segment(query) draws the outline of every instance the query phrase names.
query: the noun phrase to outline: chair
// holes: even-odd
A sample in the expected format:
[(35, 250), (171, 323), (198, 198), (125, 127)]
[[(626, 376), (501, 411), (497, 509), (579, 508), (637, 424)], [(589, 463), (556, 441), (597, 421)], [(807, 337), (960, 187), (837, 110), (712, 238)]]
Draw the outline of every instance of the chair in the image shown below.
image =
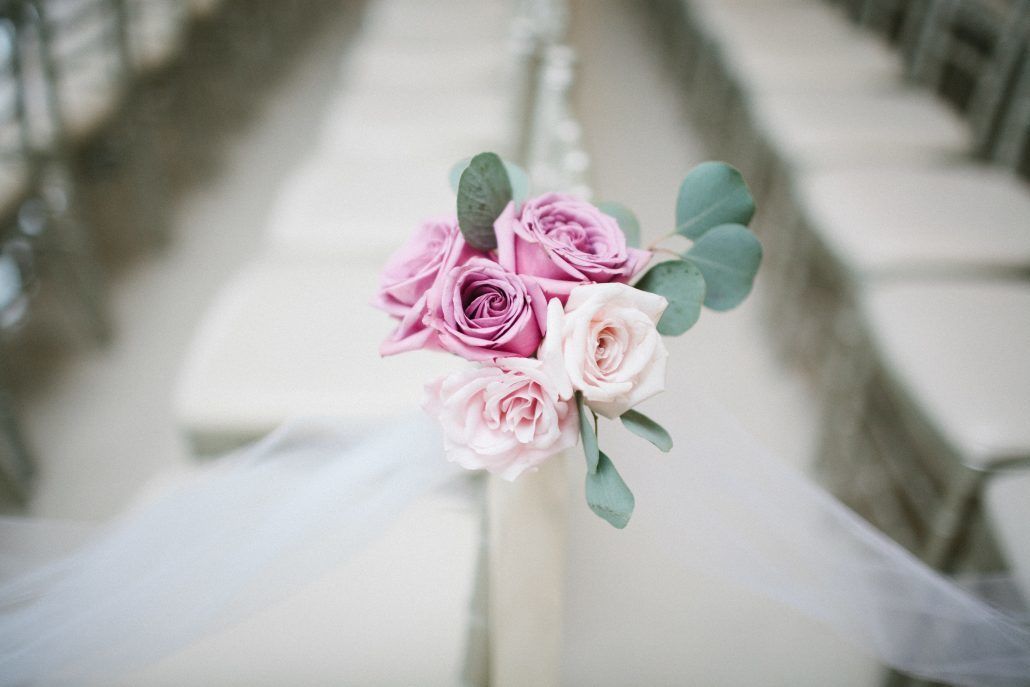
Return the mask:
[(260, 437), (294, 415), (337, 416), (357, 433), (411, 409), (411, 399), (421, 398), (423, 384), (461, 363), (456, 357), (437, 352), (412, 353), (383, 359), (378, 354), (379, 344), (394, 327), (389, 317), (370, 306), (378, 284), (379, 262), (346, 262), (331, 254), (325, 258), (269, 259), (256, 263), (235, 277), (223, 290), (202, 321), (181, 372), (175, 399), (176, 421), (197, 455), (211, 455)]
[[(36, 134), (38, 145), (52, 147), (67, 159), (87, 164), (90, 178), (109, 180), (117, 169), (122, 171), (117, 186), (103, 191), (125, 193), (123, 203), (131, 208), (132, 230), (140, 232), (146, 244), (162, 244), (167, 238), (164, 189), (166, 185), (160, 164), (152, 118), (132, 98), (136, 67), (150, 68), (137, 35), (132, 32), (129, 0), (69, 0), (65, 2), (30, 0), (37, 18), (36, 25), (42, 56), (36, 68), (42, 72), (38, 87), (30, 90), (30, 108), (34, 120), (42, 124)], [(131, 14), (138, 17), (137, 6)]]
[(41, 47), (41, 58), (37, 67), (42, 71), (44, 79), (29, 94), (31, 111), (45, 113), (34, 117), (45, 130), (36, 134), (41, 142), (54, 143), (71, 151), (97, 135), (117, 114), (128, 86), (128, 51), (122, 4), (115, 0), (72, 0), (68, 2), (48, 2), (44, 0), (30, 0), (31, 10), (36, 16), (35, 27)]
[(1030, 467), (1030, 434), (1024, 415), (1030, 404), (1030, 369), (1024, 359), (1030, 340), (1030, 286), (1025, 281), (929, 278), (880, 284), (864, 290), (861, 307), (866, 345), (858, 352), (861, 370), (840, 378), (839, 406), (829, 406), (821, 452), (822, 465), (840, 497), (935, 567), (949, 572), (958, 568), (989, 569), (997, 564), (996, 554), (984, 531), (979, 512), (983, 488), (995, 475), (1018, 466)]
[[(976, 113), (973, 134), (961, 145), (944, 146), (945, 137), (933, 134), (923, 139), (919, 131), (930, 127), (926, 120), (920, 127), (915, 116), (891, 133), (889, 123), (874, 124), (858, 145), (812, 144), (810, 155), (793, 155), (786, 146), (775, 176), (781, 186), (773, 201), (779, 226), (769, 257), (775, 295), (771, 319), (791, 334), (782, 347), (800, 351), (802, 357), (819, 360), (826, 349), (818, 344), (832, 340), (820, 323), (831, 325), (839, 308), (846, 308), (847, 296), (832, 296), (833, 289), (843, 295), (856, 274), (872, 274), (860, 262), (870, 252), (865, 248), (879, 246), (883, 265), (897, 273), (905, 271), (901, 263), (921, 250), (932, 256), (939, 245), (949, 243), (968, 247), (987, 241), (954, 220), (968, 209), (981, 206), (986, 196), (993, 199), (984, 216), (1005, 216), (1007, 224), (984, 227), (1019, 240), (1027, 198), (1026, 189), (1003, 172), (983, 168), (971, 156), (1000, 155), (1000, 139), (994, 132), (1011, 128), (1025, 133), (1027, 124), (1017, 121), (1024, 113), (1009, 100), (1011, 80), (1026, 67), (1013, 64), (1013, 56), (1030, 34), (1030, 17), (1024, 4), (1013, 8), (1005, 38), (987, 72), (982, 74), (971, 110)], [(921, 212), (934, 213), (937, 199), (960, 210), (952, 217), (940, 212), (933, 238), (915, 238), (928, 225), (917, 216)], [(954, 254), (949, 260), (959, 271), (973, 265), (983, 270), (993, 267), (980, 248), (974, 248), (965, 256)], [(855, 215), (870, 217), (862, 231), (862, 247), (846, 234), (854, 228)], [(866, 192), (873, 187), (886, 190), (887, 198), (878, 198)], [(1009, 269), (1012, 262), (1003, 257), (998, 269)], [(899, 101), (884, 99), (878, 107), (881, 111), (887, 103)], [(1013, 145), (1011, 134), (1002, 146)], [(889, 179), (889, 190), (878, 179)], [(862, 127), (856, 123), (849, 135)], [(921, 198), (925, 210), (914, 201)], [(811, 130), (803, 135), (812, 140)]]
[(1010, 566), (1024, 598), (1030, 599), (1030, 532), (1026, 525), (1030, 520), (1030, 469), (1015, 469), (998, 475), (986, 486), (984, 498), (985, 508), (993, 534)]
[(277, 255), (335, 256), (341, 259), (366, 261), (371, 264), (382, 264), (386, 257), (400, 246), (423, 218), (455, 213), (455, 197), (449, 186), (447, 177), (448, 165), (481, 151), (464, 147), (433, 146), (423, 152), (411, 150), (403, 155), (375, 150), (356, 150), (352, 152), (327, 152), (304, 162), (289, 178), (277, 194), (269, 216), (265, 235), (271, 252)]
[[(8, 373), (6, 356), (0, 356), (0, 478), (19, 501), (26, 500), (34, 468), (34, 461), (19, 423)], [(27, 312), (32, 282), (24, 277), (31, 270), (23, 263), (31, 257), (24, 254), (18, 255), (19, 244), (13, 243), (4, 245), (0, 253), (0, 352), (3, 352), (3, 335), (21, 324)]]
[[(331, 105), (327, 113), (322, 136), (326, 149), (345, 151), (352, 146), (377, 148), (382, 151), (402, 151), (423, 148), (430, 142), (434, 145), (447, 145), (460, 152), (455, 161), (489, 148), (508, 157), (512, 131), (516, 124), (512, 119), (509, 104), (505, 98), (489, 93), (470, 93), (459, 98), (437, 93), (423, 99), (416, 94), (399, 98), (395, 92), (363, 91), (342, 96)], [(420, 114), (418, 121), (412, 121), (410, 113), (417, 109)]]
[[(121, 0), (124, 4), (125, 39), (129, 63), (136, 76), (145, 76), (169, 65), (183, 48), (191, 9), (188, 4), (174, 0)], [(197, 11), (206, 11), (204, 7)]]

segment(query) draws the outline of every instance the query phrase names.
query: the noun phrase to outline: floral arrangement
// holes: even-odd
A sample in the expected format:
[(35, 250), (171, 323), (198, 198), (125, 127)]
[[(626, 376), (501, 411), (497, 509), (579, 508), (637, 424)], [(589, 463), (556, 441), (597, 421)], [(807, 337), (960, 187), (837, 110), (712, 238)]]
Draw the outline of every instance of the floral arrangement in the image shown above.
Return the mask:
[[(662, 337), (684, 334), (698, 319), (703, 306), (720, 311), (735, 307), (749, 294), (762, 257), (761, 244), (746, 227), (755, 212), (754, 202), (739, 172), (725, 163), (707, 162), (691, 171), (680, 186), (674, 231), (646, 250), (639, 247), (641, 229), (633, 213), (619, 203), (594, 203), (556, 192), (525, 199), (528, 181), (523, 171), (492, 153), (483, 153), (457, 165), (450, 176), (457, 193), (457, 213), (425, 221), (385, 265), (376, 304), (399, 321), (397, 328), (380, 349), (384, 356), (420, 349), (444, 350), (476, 364), (428, 384), (425, 408), (441, 422), (447, 458), (468, 469), (484, 469), (511, 481), (582, 440), (587, 467), (585, 496), (591, 509), (618, 529), (627, 526), (635, 499), (608, 456), (598, 448), (598, 416), (619, 420), (626, 428), (667, 452), (673, 445), (668, 431), (633, 407), (663, 390), (667, 353)], [(657, 246), (661, 241), (687, 239), (693, 243), (683, 252)], [(646, 269), (658, 255), (670, 257)]]

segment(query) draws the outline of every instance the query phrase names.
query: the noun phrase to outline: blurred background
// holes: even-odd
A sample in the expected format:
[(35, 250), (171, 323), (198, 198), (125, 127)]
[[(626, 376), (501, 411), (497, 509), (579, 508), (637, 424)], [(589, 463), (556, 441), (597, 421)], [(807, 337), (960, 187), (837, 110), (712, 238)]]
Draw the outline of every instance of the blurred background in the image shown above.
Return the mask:
[[(673, 230), (677, 184), (691, 167), (707, 159), (723, 159), (742, 170), (759, 205), (754, 227), (766, 251), (753, 296), (739, 311), (706, 314), (691, 335), (670, 342), (669, 389), (710, 395), (729, 408), (758, 439), (931, 566), (949, 574), (1012, 573), (1030, 595), (1030, 8), (1026, 0), (398, 0), (4, 0), (0, 9), (0, 503), (9, 514), (104, 521), (200, 461), (259, 437), (293, 414), (338, 415), (357, 432), (416, 405), (422, 382), (454, 364), (431, 356), (380, 361), (375, 350), (391, 324), (368, 306), (380, 265), (422, 216), (451, 210), (450, 165), (483, 150), (494, 150), (528, 168), (535, 185), (625, 203), (639, 215), (645, 244)], [(628, 530), (616, 536), (583, 508), (572, 508), (561, 673), (565, 684), (846, 685), (907, 684), (811, 621), (720, 582), (671, 572), (655, 543)], [(424, 534), (452, 554), (440, 577), (457, 603), (406, 628), (420, 650), (395, 680), (389, 651), (369, 631), (347, 652), (325, 639), (342, 614), (356, 612), (333, 583), (225, 635), (192, 647), (125, 684), (449, 684), (477, 682), (467, 626), (479, 569), (482, 497), (452, 494), (425, 516), (450, 523)], [(653, 502), (675, 494), (655, 481), (652, 456), (619, 463), (627, 482), (654, 486)], [(672, 392), (648, 402), (646, 412), (677, 432), (690, 431)], [(391, 533), (396, 551), (413, 536), (408, 519)], [(638, 492), (639, 519), (661, 516)], [(286, 627), (296, 641), (274, 644)]]

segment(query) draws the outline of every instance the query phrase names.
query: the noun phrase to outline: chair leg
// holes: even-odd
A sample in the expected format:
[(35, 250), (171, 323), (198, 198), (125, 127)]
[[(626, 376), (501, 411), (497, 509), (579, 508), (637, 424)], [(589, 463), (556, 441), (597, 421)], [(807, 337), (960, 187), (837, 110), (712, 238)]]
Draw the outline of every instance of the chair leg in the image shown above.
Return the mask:
[(924, 547), (921, 557), (925, 563), (938, 570), (948, 572), (954, 568), (958, 560), (959, 546), (978, 504), (985, 473), (964, 468), (963, 471), (949, 487), (939, 511), (930, 527), (929, 538)]
[(62, 300), (79, 305), (81, 321), (90, 339), (99, 343), (106, 343), (110, 337), (110, 323), (106, 313), (103, 280), (99, 263), (86, 232), (86, 228), (80, 221), (75, 192), (69, 181), (54, 184), (45, 192), (48, 209), (48, 232), (53, 234), (48, 247), (48, 253), (53, 253), (59, 262), (53, 270), (55, 280), (63, 291)]
[(28, 495), (31, 480), (35, 472), (35, 464), (16, 417), (10, 392), (4, 388), (0, 388), (0, 437), (4, 441), (0, 451), (0, 457), (3, 461), (0, 465), (0, 471), (9, 483), (14, 496), (23, 503)]

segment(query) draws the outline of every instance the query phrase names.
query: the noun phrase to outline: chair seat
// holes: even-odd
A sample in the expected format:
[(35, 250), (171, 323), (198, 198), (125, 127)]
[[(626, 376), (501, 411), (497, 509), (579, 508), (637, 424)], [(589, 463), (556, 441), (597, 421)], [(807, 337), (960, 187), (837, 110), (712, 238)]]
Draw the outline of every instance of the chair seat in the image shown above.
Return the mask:
[(927, 280), (872, 285), (864, 292), (862, 307), (869, 333), (885, 370), (936, 430), (970, 467), (985, 468), (1005, 459), (1030, 455), (1030, 422), (1026, 422), (1030, 404), (1030, 367), (1025, 359), (1030, 348), (1030, 284), (1019, 281), (991, 281)]
[(129, 40), (133, 65), (137, 71), (146, 72), (158, 69), (172, 61), (183, 47), (188, 8), (174, 2), (156, 2), (145, 0), (137, 0), (129, 5), (130, 18), (129, 23)]
[(261, 436), (292, 416), (333, 416), (360, 431), (396, 415), (415, 410), (422, 397), (424, 385), (439, 375), (456, 369), (465, 361), (439, 352), (415, 352), (383, 359), (378, 354), (379, 343), (393, 330), (393, 320), (370, 305), (378, 285), (379, 264), (348, 263), (337, 260), (261, 261), (238, 274), (221, 292), (204, 317), (181, 368), (175, 403), (177, 423), (199, 453), (217, 452)]
[(782, 45), (768, 46), (751, 42), (739, 42), (729, 46), (723, 46), (723, 54), (738, 83), (746, 84), (748, 93), (761, 95), (770, 94), (856, 93), (880, 89), (896, 88), (900, 82), (901, 70), (897, 56), (880, 43), (869, 41), (859, 41), (844, 43), (831, 50), (816, 51), (806, 42), (791, 41)]
[(719, 46), (732, 46), (747, 43), (767, 49), (783, 46), (797, 46), (803, 42), (813, 50), (836, 49), (849, 43), (868, 42), (870, 38), (848, 22), (833, 8), (824, 3), (798, 2), (794, 0), (770, 0), (761, 2), (716, 0), (704, 0), (690, 3), (690, 11), (705, 32)]
[(273, 252), (297, 254), (361, 257), (380, 263), (402, 244), (422, 219), (455, 213), (455, 197), (450, 188), (447, 176), (450, 165), (461, 159), (460, 153), (456, 149), (450, 153), (421, 159), (398, 155), (323, 155), (310, 160), (293, 174), (279, 193), (269, 216), (266, 236)]
[(896, 84), (900, 77), (900, 64), (895, 52), (847, 22), (833, 9), (817, 3), (771, 0), (764, 2), (717, 1), (698, 3), (701, 20), (713, 38), (720, 56), (739, 84), (745, 84), (749, 93), (784, 92), (808, 93), (817, 92), (852, 92)]
[(345, 56), (342, 66), (343, 82), (349, 91), (408, 91), (422, 95), (429, 93), (444, 93), (453, 98), (487, 92), (503, 92), (509, 85), (506, 47), (496, 42), (468, 45), (463, 42), (436, 46), (431, 49), (405, 41), (374, 40), (361, 44)]
[(767, 93), (753, 98), (753, 117), (764, 138), (783, 160), (802, 171), (861, 165), (916, 162), (933, 163), (957, 159), (968, 153), (971, 147), (970, 131), (961, 119), (933, 97), (921, 92), (897, 89), (860, 93), (850, 92), (828, 93)]
[(362, 29), (367, 35), (406, 39), (423, 43), (439, 40), (461, 41), (487, 36), (504, 39), (510, 17), (508, 3), (494, 1), (488, 2), (425, 3), (408, 0), (385, 0), (369, 4), (362, 19)]
[[(505, 154), (504, 142), (512, 140), (510, 133), (516, 125), (509, 103), (502, 97), (479, 94), (456, 99), (445, 94), (436, 94), (424, 100), (410, 93), (399, 99), (396, 93), (387, 92), (371, 93), (350, 93), (329, 106), (320, 137), (326, 150), (345, 150), (353, 144), (372, 145), (385, 152), (394, 151), (399, 153), (424, 146), (428, 143), (447, 146), (457, 152), (456, 160), (487, 150)], [(418, 118), (412, 118), (412, 112), (418, 112)], [(442, 164), (450, 164), (449, 156)]]
[(806, 209), (812, 230), (833, 256), (855, 278), (901, 274), (975, 272), (1027, 269), (1030, 264), (1030, 194), (1025, 185), (1002, 171), (972, 165), (940, 169), (868, 169), (801, 175), (796, 184), (802, 207)]
[[(444, 687), (463, 684), (464, 673), (477, 657), (469, 651), (470, 636), (483, 610), (474, 604), (481, 572), (478, 561), (483, 523), (480, 480), (468, 479), (418, 498), (392, 524), (344, 564), (328, 571), (297, 593), (126, 678), (125, 685), (209, 684), (268, 685), (272, 684), (425, 685)], [(398, 659), (398, 646), (404, 646), (403, 660)]]
[(1030, 598), (1030, 530), (1027, 526), (1030, 521), (1030, 470), (1021, 470), (995, 476), (987, 485), (985, 496), (985, 507), (997, 541), (1011, 568), (1024, 595)]

